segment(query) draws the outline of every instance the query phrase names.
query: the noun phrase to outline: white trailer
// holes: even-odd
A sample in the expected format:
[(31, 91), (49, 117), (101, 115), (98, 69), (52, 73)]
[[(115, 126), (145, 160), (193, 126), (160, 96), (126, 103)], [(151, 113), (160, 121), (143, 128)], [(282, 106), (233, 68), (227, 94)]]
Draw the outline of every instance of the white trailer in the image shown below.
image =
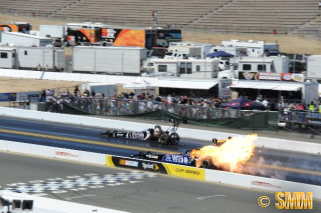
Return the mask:
[(321, 80), (321, 55), (312, 55), (307, 58), (307, 78), (312, 79)]
[(38, 36), (28, 34), (13, 32), (6, 32), (1, 34), (1, 42), (10, 45), (18, 46), (35, 47), (44, 47), (48, 45), (52, 45), (53, 41), (51, 38), (40, 37)]
[[(212, 50), (215, 46), (214, 44), (200, 43), (187, 41), (185, 42), (170, 42), (169, 45), (169, 49), (173, 49), (175, 52), (175, 47), (176, 48), (180, 46), (185, 46), (195, 48), (201, 48), (201, 49), (198, 56), (197, 57), (202, 59), (206, 58), (206, 57), (210, 52), (211, 54), (211, 48)], [(181, 52), (186, 54), (190, 54), (183, 51), (176, 51), (177, 52)]]
[(153, 58), (146, 61), (143, 66), (144, 70), (148, 72), (148, 74), (144, 74), (144, 76), (173, 76), (187, 78), (216, 78), (219, 70), (219, 59), (209, 59), (211, 58), (203, 59), (184, 59), (180, 58), (174, 59), (157, 59)]
[(100, 92), (104, 93), (105, 97), (116, 96), (117, 94), (117, 84), (111, 83), (85, 83), (87, 84), (82, 84), (82, 90), (83, 92), (86, 88), (89, 92), (92, 92), (94, 90), (96, 94), (99, 92)]
[(221, 46), (228, 47), (246, 47), (247, 49), (247, 55), (250, 57), (263, 57), (264, 55), (268, 55), (268, 56), (272, 55), (277, 56), (279, 53), (279, 45), (278, 45), (274, 43), (265, 43), (265, 41), (259, 41), (255, 42), (252, 40), (247, 41), (231, 40), (229, 41), (223, 41), (221, 42)]
[(64, 51), (50, 47), (18, 47), (16, 48), (17, 56), (17, 68), (24, 69), (32, 69), (51, 70), (60, 70), (64, 68), (65, 66), (65, 62)]
[(187, 54), (192, 57), (195, 57), (200, 58), (202, 54), (202, 52), (201, 54), (202, 48), (200, 47), (198, 47), (186, 45), (179, 45), (177, 46), (170, 46), (168, 49), (169, 52), (178, 52), (182, 53)]
[(227, 53), (231, 54), (235, 57), (246, 57), (247, 52), (247, 48), (245, 47), (231, 47), (219, 46), (215, 46), (210, 49), (210, 53), (213, 53), (219, 51), (223, 51)]
[(0, 47), (0, 68), (7, 68), (11, 69), (15, 68), (15, 49), (10, 47)]
[(40, 36), (45, 37), (60, 38), (64, 38), (64, 37), (66, 34), (65, 26), (63, 25), (41, 25), (39, 26), (40, 32)]
[[(238, 60), (232, 63), (237, 63), (237, 67), (233, 67), (232, 65), (230, 70), (221, 71), (218, 75), (218, 78), (223, 79), (229, 79), (233, 78), (237, 79), (239, 75), (239, 71), (252, 72), (257, 72), (278, 73), (288, 73), (289, 71), (289, 58), (284, 56), (278, 56), (276, 57), (245, 57), (241, 59), (237, 58), (234, 58)], [(232, 69), (236, 68), (235, 70)]]
[(139, 75), (141, 72), (141, 67), (143, 63), (147, 56), (147, 51), (145, 48), (133, 47), (99, 47), (87, 46), (89, 47), (81, 46), (77, 46), (73, 48), (73, 72), (93, 72), (97, 73), (120, 74), (126, 74)]

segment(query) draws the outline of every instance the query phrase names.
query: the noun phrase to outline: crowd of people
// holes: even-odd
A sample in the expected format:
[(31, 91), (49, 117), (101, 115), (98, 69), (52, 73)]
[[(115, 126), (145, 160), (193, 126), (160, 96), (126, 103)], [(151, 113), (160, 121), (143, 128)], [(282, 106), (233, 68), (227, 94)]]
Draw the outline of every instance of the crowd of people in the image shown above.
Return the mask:
[[(193, 98), (189, 96), (178, 96), (175, 94), (169, 94), (166, 96), (159, 96), (155, 97), (148, 93), (134, 94), (136, 93), (123, 93), (117, 96), (106, 97), (104, 93), (99, 91), (91, 90), (86, 89), (82, 92), (77, 85), (72, 93), (68, 89), (64, 91), (59, 90), (58, 94), (53, 90), (42, 90), (39, 100), (47, 102), (47, 111), (54, 112), (61, 112), (63, 107), (63, 102), (88, 113), (98, 115), (125, 115), (138, 114), (162, 110), (179, 115), (197, 119), (211, 119), (242, 116), (242, 113), (234, 110), (225, 110), (218, 107), (222, 104), (228, 102), (228, 100), (224, 100), (219, 97), (207, 98)], [(301, 120), (303, 118), (295, 115), (299, 112), (304, 112), (308, 111), (319, 114), (321, 115), (321, 104), (316, 104), (312, 102), (306, 106), (302, 103), (285, 103), (280, 100), (276, 107), (279, 112), (279, 120)], [(261, 102), (268, 111), (271, 107), (271, 104), (267, 98), (262, 100), (258, 98), (256, 102)], [(252, 114), (257, 112), (253, 111)]]

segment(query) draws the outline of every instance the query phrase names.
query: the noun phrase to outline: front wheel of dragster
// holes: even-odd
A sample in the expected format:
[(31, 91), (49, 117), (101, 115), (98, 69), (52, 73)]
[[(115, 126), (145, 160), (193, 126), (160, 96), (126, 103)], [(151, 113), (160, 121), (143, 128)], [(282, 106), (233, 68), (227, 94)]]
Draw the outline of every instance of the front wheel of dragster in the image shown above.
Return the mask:
[(206, 169), (210, 169), (211, 167), (211, 165), (209, 161), (206, 160), (202, 162), (202, 167)]
[(174, 145), (178, 145), (180, 140), (180, 138), (178, 134), (176, 133), (171, 133), (170, 136), (170, 143)]
[(164, 133), (159, 137), (158, 142), (161, 144), (166, 144), (166, 146), (169, 142), (169, 137), (168, 133)]

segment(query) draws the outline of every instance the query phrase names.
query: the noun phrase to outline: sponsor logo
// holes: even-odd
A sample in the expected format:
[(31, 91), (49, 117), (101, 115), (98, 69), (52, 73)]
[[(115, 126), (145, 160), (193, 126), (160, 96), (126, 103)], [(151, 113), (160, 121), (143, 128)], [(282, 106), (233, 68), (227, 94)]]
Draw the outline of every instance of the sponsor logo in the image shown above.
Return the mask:
[[(313, 209), (313, 192), (285, 192), (278, 192), (275, 194), (275, 198), (277, 202), (276, 204), (275, 202), (275, 207), (278, 209)], [(270, 198), (266, 196), (261, 196), (258, 200), (258, 205), (262, 207), (266, 207), (269, 206), (270, 202)]]
[(115, 38), (116, 31), (113, 29), (107, 29), (106, 32), (107, 30), (106, 35), (107, 33), (107, 38)]
[(59, 156), (69, 157), (73, 157), (78, 158), (78, 155), (75, 155), (67, 152), (57, 151), (54, 153)]
[(200, 172), (198, 171), (187, 169), (176, 168), (175, 171), (179, 173), (183, 173), (196, 175), (200, 175)]
[(189, 165), (191, 162), (191, 160), (189, 156), (185, 155), (167, 155), (163, 157), (162, 161), (176, 163)]
[(134, 139), (144, 139), (144, 134), (141, 132), (132, 132), (131, 134), (131, 138)]
[(159, 170), (159, 168), (157, 164), (145, 163), (143, 161), (142, 166), (145, 170), (147, 169), (156, 170), (154, 171)]
[(279, 73), (258, 73), (259, 79), (260, 80), (273, 80), (280, 81), (281, 79), (281, 74)]
[(269, 183), (257, 181), (252, 181), (252, 185), (255, 185), (263, 187), (273, 188), (277, 188), (281, 189), (281, 186), (277, 186)]
[(156, 155), (147, 154), (146, 157), (147, 158), (154, 159), (158, 159), (158, 156)]
[(139, 166), (139, 162), (135, 161), (126, 160), (124, 159), (120, 159), (119, 162), (120, 165), (122, 165), (134, 167), (138, 167)]

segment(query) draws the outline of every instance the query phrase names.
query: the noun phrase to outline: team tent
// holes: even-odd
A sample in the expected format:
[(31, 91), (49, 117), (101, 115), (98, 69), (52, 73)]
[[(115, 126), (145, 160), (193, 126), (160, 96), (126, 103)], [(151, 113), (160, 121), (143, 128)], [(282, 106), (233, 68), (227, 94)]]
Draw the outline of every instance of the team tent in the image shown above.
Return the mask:
[(245, 110), (263, 110), (265, 109), (264, 105), (258, 102), (252, 101), (242, 96), (240, 96), (240, 97), (236, 99), (226, 103), (221, 104), (219, 107), (220, 108), (230, 109)]

